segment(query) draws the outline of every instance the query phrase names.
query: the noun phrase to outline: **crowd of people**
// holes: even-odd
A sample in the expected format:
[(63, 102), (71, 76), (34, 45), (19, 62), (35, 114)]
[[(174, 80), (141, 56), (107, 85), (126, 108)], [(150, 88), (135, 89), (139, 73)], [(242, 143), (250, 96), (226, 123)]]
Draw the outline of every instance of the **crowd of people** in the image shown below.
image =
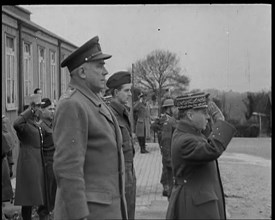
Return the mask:
[[(108, 73), (105, 67), (105, 61), (111, 58), (111, 55), (102, 53), (97, 35), (74, 51), (61, 63), (61, 67), (67, 67), (70, 73), (71, 79), (67, 90), (60, 98), (56, 107), (49, 98), (43, 98), (41, 89), (36, 89), (33, 94), (25, 99), (26, 103), (23, 111), (13, 123), (13, 128), (9, 124), (6, 117), (2, 115), (2, 202), (12, 200), (13, 194), (10, 179), (12, 175), (12, 149), (20, 143), (16, 172), (16, 185), (14, 199), (14, 204), (22, 207), (21, 212), (23, 220), (32, 220), (33, 209), (37, 212), (40, 220), (51, 219), (52, 213), (55, 220), (74, 219), (135, 219), (136, 193), (136, 177), (134, 163), (135, 152), (134, 143), (134, 133), (140, 147), (140, 153), (150, 153), (146, 148), (146, 140), (150, 135), (150, 130), (156, 131), (162, 159), (162, 174), (160, 182), (163, 186), (163, 196), (167, 196), (169, 203), (166, 219), (192, 219), (196, 218), (211, 219), (226, 219), (224, 196), (217, 160), (225, 150), (235, 132), (234, 127), (226, 122), (221, 111), (209, 98), (209, 94), (201, 93), (188, 93), (174, 99), (170, 98), (164, 100), (162, 104), (162, 111), (159, 117), (150, 125), (150, 112), (146, 103), (146, 94), (140, 93), (138, 101), (133, 105), (134, 127), (131, 123), (129, 101), (132, 95), (131, 91), (132, 85), (130, 72), (120, 71), (112, 74), (105, 83), (105, 78)], [(110, 96), (104, 99), (102, 92), (107, 85)]]

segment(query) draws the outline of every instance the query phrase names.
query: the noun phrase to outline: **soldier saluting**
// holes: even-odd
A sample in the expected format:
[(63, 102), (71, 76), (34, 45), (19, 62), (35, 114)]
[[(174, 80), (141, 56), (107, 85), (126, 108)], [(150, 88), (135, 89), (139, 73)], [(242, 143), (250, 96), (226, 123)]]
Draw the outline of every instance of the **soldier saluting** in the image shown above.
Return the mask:
[(208, 137), (202, 134), (202, 130), (205, 130), (210, 117), (207, 110), (208, 106), (207, 99), (207, 94), (203, 93), (189, 93), (182, 96), (177, 97), (175, 105), (179, 108), (179, 121), (173, 135), (172, 142), (172, 163), (173, 173), (175, 180), (174, 187), (172, 191), (166, 216), (167, 219), (226, 219), (225, 202), (223, 189), (217, 160), (226, 149), (236, 130), (233, 126), (220, 118), (216, 121), (212, 127), (212, 131)]

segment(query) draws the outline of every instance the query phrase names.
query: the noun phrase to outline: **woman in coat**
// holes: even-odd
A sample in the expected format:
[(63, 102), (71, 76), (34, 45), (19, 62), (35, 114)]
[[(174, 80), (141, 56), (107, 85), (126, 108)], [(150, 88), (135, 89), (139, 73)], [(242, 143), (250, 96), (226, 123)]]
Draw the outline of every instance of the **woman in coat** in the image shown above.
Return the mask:
[(228, 123), (222, 120), (218, 120), (212, 127), (213, 130), (207, 139), (201, 132), (206, 128), (209, 117), (207, 107), (206, 94), (202, 93), (187, 95), (176, 98), (176, 105), (179, 109), (179, 121), (173, 135), (172, 142), (172, 165), (175, 182), (170, 199), (166, 217), (168, 219), (226, 219), (225, 204), (224, 194), (217, 160), (225, 150), (236, 130)]
[(30, 96), (30, 106), (23, 112), (17, 118), (14, 123), (14, 127), (17, 133), (20, 143), (20, 147), (17, 165), (17, 173), (15, 195), (15, 200), (14, 204), (22, 206), (21, 215), (22, 213), (23, 220), (31, 220), (32, 208), (34, 206), (39, 206), (44, 205), (45, 200), (44, 181), (44, 177), (41, 153), (41, 149), (43, 140), (41, 128), (38, 123), (39, 118), (41, 113), (40, 105), (41, 99), (40, 95), (34, 95)]

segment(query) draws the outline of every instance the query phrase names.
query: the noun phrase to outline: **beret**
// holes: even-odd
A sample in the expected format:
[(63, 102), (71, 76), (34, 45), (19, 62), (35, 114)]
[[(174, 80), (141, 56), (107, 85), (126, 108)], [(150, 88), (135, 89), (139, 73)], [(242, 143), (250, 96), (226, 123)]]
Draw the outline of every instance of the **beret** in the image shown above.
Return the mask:
[(208, 106), (208, 98), (209, 94), (208, 93), (200, 92), (198, 93), (187, 93), (181, 96), (176, 97), (175, 102), (175, 106), (177, 106), (179, 110), (195, 109), (202, 108), (207, 108)]
[(45, 108), (51, 105), (52, 104), (49, 98), (43, 98), (41, 101), (41, 108)]
[(90, 62), (92, 61), (111, 58), (111, 55), (105, 54), (102, 53), (100, 45), (98, 36), (95, 36), (73, 52), (66, 58), (62, 61), (61, 66), (61, 67), (65, 67), (67, 66), (70, 72), (82, 64), (86, 62)]
[(132, 83), (131, 82), (131, 74), (129, 72), (125, 71), (120, 71), (113, 74), (113, 75), (109, 77), (106, 83), (106, 85), (109, 89), (114, 88), (116, 88), (124, 84)]

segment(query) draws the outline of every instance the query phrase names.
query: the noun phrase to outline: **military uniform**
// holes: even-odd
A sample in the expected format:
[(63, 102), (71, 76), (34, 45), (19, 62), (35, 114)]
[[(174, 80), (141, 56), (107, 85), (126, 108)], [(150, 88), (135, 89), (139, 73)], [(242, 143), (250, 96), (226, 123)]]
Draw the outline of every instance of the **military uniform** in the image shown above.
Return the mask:
[[(124, 159), (122, 149), (122, 139), (119, 125), (114, 115), (98, 95), (93, 92), (87, 86), (83, 86), (82, 81), (76, 79), (72, 77), (67, 91), (58, 101), (54, 119), (53, 130), (53, 137), (55, 148), (53, 168), (57, 183), (57, 188), (54, 212), (54, 219), (58, 220), (69, 219), (79, 219), (85, 217), (89, 219), (127, 219), (127, 210), (125, 198), (125, 174)], [(95, 37), (83, 45), (62, 62), (61, 67), (67, 66), (71, 71), (83, 63), (98, 59), (107, 59), (111, 56), (102, 54), (98, 41), (98, 37)]]
[(142, 102), (138, 101), (134, 106), (133, 108), (133, 112), (136, 119), (135, 132), (136, 135), (140, 146), (141, 152), (142, 153), (148, 153), (148, 152), (145, 145), (146, 143), (146, 138), (149, 138), (150, 125), (149, 124), (150, 118), (150, 114), (146, 105)]
[[(126, 106), (119, 102), (115, 100), (110, 100), (109, 106), (111, 110), (112, 110), (118, 121), (119, 126), (121, 130), (122, 136), (122, 145), (124, 157), (125, 165), (125, 189), (127, 206), (128, 218), (133, 220), (135, 217), (136, 193), (136, 178), (134, 166), (134, 158), (135, 152), (131, 128), (131, 124), (129, 116), (129, 112)], [(122, 85), (131, 83), (131, 78), (130, 73), (123, 71), (114, 73), (107, 81), (106, 84), (109, 89), (114, 89), (119, 87)]]
[[(176, 126), (176, 119), (172, 116), (166, 113), (160, 115), (160, 117), (156, 119), (152, 126), (157, 133), (161, 152), (162, 156), (162, 172), (161, 179), (160, 181), (163, 186), (163, 196), (167, 196), (169, 198), (172, 190), (173, 184), (172, 164), (171, 163), (171, 144), (173, 132), (175, 130)], [(162, 107), (169, 107), (174, 106), (174, 103), (172, 99), (166, 99)]]
[[(192, 123), (184, 120), (180, 120), (173, 135), (172, 144), (172, 160), (173, 174), (175, 178), (175, 184), (170, 199), (166, 217), (168, 219), (226, 219), (224, 194), (217, 160), (226, 149), (231, 139), (236, 131), (234, 127), (225, 121), (219, 120), (213, 125), (213, 130), (207, 139)], [(177, 97), (177, 105), (179, 109), (185, 110), (191, 108), (207, 108), (207, 102), (204, 94), (188, 94), (187, 96)]]
[(12, 169), (12, 165), (14, 164), (12, 156), (12, 150), (17, 146), (18, 142), (18, 140), (14, 131), (12, 128), (8, 119), (5, 115), (2, 115), (2, 167), (2, 202), (11, 200), (13, 197), (13, 192), (10, 177), (11, 179), (12, 173), (13, 175)]

